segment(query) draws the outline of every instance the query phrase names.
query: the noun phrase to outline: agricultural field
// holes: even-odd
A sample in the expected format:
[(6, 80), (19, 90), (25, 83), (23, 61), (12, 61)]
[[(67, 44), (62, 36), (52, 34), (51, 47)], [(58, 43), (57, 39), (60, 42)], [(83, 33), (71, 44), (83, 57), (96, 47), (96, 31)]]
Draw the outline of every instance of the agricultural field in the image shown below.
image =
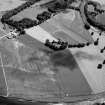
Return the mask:
[[(99, 50), (105, 43), (105, 36), (100, 36), (99, 46), (94, 46), (94, 40), (96, 38), (91, 36), (92, 29), (88, 30), (84, 29), (84, 25), (80, 15), (77, 11), (71, 10), (67, 10), (66, 12), (60, 13), (54, 17), (39, 25), (25, 30), (25, 35), (18, 36), (16, 39), (9, 39), (5, 36), (12, 30), (6, 24), (6, 30), (2, 29), (4, 25), (0, 22), (0, 96), (4, 96), (13, 97), (29, 100), (37, 100), (53, 102), (57, 102), (64, 101), (65, 103), (70, 101), (75, 102), (79, 100), (86, 100), (88, 99), (93, 100), (99, 98), (105, 98), (105, 64), (101, 69), (97, 69), (97, 65), (104, 60), (105, 54), (100, 54)], [(70, 44), (86, 43), (88, 42), (92, 44), (83, 48), (68, 48), (64, 50), (60, 51), (54, 51), (43, 44), (47, 38), (51, 40), (56, 40), (60, 39), (66, 41)], [(20, 20), (26, 17), (31, 19), (35, 19), (38, 13), (45, 11), (47, 9), (42, 9), (34, 5), (33, 6), (22, 11), (15, 15), (10, 19), (16, 20)], [(7, 11), (17, 7), (22, 4), (26, 2), (26, 0), (16, 0), (15, 2), (12, 0), (4, 0), (4, 2), (0, 2), (1, 8), (0, 6), (1, 16)], [(97, 32), (93, 32), (97, 36)], [(7, 6), (10, 5), (12, 6)]]

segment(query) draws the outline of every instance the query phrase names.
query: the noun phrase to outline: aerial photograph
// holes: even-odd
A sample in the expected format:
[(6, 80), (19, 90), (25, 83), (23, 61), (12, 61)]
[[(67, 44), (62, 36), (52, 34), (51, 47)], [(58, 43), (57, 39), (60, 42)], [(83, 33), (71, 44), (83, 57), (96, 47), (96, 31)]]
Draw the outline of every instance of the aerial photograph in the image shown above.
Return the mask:
[(105, 105), (105, 0), (0, 0), (0, 105)]

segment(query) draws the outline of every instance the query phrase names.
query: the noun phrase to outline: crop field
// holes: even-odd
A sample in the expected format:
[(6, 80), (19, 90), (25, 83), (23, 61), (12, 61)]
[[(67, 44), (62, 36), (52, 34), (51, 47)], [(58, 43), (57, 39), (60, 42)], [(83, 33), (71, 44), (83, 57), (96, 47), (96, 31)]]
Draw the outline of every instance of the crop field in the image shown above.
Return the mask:
[[(99, 53), (99, 47), (95, 47), (93, 44), (95, 38), (90, 35), (91, 30), (88, 31), (83, 28), (83, 24), (82, 20), (80, 16), (76, 11), (70, 11), (66, 13), (61, 13), (47, 21), (38, 26), (27, 29), (25, 29), (26, 33), (27, 34), (19, 36), (15, 39), (9, 39), (5, 37), (8, 33), (9, 29), (8, 25), (6, 31), (3, 30), (3, 25), (4, 24), (0, 23), (0, 57), (0, 95), (11, 97), (23, 98), (31, 100), (35, 100), (54, 101), (58, 101), (62, 100), (66, 102), (67, 101), (74, 101), (91, 98), (96, 97), (100, 97), (95, 94), (100, 94), (101, 98), (105, 96), (105, 82), (104, 84), (105, 76), (105, 69), (104, 65), (101, 70), (97, 69), (97, 65), (104, 59), (105, 55)], [(44, 45), (44, 41), (48, 38), (51, 40), (56, 40), (60, 38), (61, 39), (70, 43), (71, 44), (75, 44), (89, 42), (92, 44), (83, 48), (68, 48), (62, 51), (54, 51)], [(10, 18), (18, 21), (25, 18), (35, 19), (38, 13), (45, 11), (47, 9), (41, 9), (35, 5), (22, 11), (16, 15)], [(23, 3), (27, 1), (24, 0), (16, 0), (16, 1), (11, 8), (14, 8)], [(0, 2), (3, 6), (4, 9), (7, 5), (13, 1), (3, 0), (7, 3)], [(104, 40), (99, 41), (103, 46)], [(10, 8), (6, 10), (0, 9), (2, 11), (6, 11), (10, 9)], [(104, 36), (99, 39), (105, 39)]]

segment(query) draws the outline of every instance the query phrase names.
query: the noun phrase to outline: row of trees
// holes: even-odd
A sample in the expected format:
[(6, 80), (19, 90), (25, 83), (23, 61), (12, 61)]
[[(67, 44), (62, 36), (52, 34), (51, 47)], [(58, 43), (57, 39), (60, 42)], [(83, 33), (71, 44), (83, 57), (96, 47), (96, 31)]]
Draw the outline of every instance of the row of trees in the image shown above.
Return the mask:
[(19, 30), (20, 31), (24, 30), (24, 28), (28, 28), (38, 25), (42, 23), (48, 19), (50, 19), (53, 13), (54, 16), (56, 14), (56, 10), (59, 10), (57, 9), (62, 8), (61, 4), (57, 2), (55, 3), (53, 7), (50, 8), (49, 6), (48, 11), (45, 11), (40, 14), (38, 14), (36, 18), (37, 18), (37, 20), (33, 20), (26, 18), (23, 19), (19, 21), (15, 21), (12, 19), (10, 19), (11, 17), (17, 14), (23, 10), (29, 7), (35, 3), (41, 1), (39, 0), (30, 0), (20, 6), (12, 10), (8, 11), (2, 16), (1, 21), (3, 23), (5, 23)]
[(10, 18), (23, 10), (29, 7), (35, 3), (40, 1), (42, 0), (30, 0), (25, 3), (21, 5), (16, 8), (6, 12), (2, 17), (2, 20), (5, 20)]
[(42, 23), (51, 17), (51, 13), (50, 13), (46, 11), (42, 13), (37, 15), (37, 20), (33, 20), (28, 18), (23, 18), (23, 19), (19, 21), (15, 21), (12, 19), (5, 19), (5, 22), (3, 22), (19, 30), (24, 30), (22, 29), (29, 28), (35, 26), (36, 26)]
[(72, 45), (65, 41), (63, 41), (59, 39), (58, 41), (54, 41), (54, 39), (51, 43), (48, 38), (45, 43), (45, 47), (46, 46), (54, 50), (55, 51), (63, 50), (67, 48), (82, 48), (86, 46), (90, 46), (89, 45), (88, 41), (87, 43), (83, 43), (75, 44)]
[[(10, 20), (11, 17), (17, 14), (23, 10), (29, 7), (35, 3), (41, 1), (39, 0), (30, 0), (20, 6), (16, 8), (6, 12), (2, 17), (1, 20), (2, 23), (4, 23), (8, 24), (12, 26), (13, 25), (14, 27), (14, 23), (17, 23), (12, 21), (14, 20)], [(16, 26), (16, 25), (15, 24), (15, 26)]]

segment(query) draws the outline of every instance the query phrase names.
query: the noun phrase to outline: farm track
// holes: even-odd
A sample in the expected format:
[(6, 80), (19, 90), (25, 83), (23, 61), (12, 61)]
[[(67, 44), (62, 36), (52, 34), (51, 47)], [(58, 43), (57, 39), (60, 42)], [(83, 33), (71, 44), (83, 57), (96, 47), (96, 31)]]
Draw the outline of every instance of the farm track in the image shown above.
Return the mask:
[[(4, 68), (2, 58), (0, 53), (0, 59), (1, 65), (0, 70), (1, 68), (0, 73), (0, 84), (3, 84), (1, 85), (0, 86), (0, 95), (7, 96), (8, 96), (8, 88), (7, 81), (5, 73), (5, 69)], [(2, 92), (4, 93), (1, 93)]]

